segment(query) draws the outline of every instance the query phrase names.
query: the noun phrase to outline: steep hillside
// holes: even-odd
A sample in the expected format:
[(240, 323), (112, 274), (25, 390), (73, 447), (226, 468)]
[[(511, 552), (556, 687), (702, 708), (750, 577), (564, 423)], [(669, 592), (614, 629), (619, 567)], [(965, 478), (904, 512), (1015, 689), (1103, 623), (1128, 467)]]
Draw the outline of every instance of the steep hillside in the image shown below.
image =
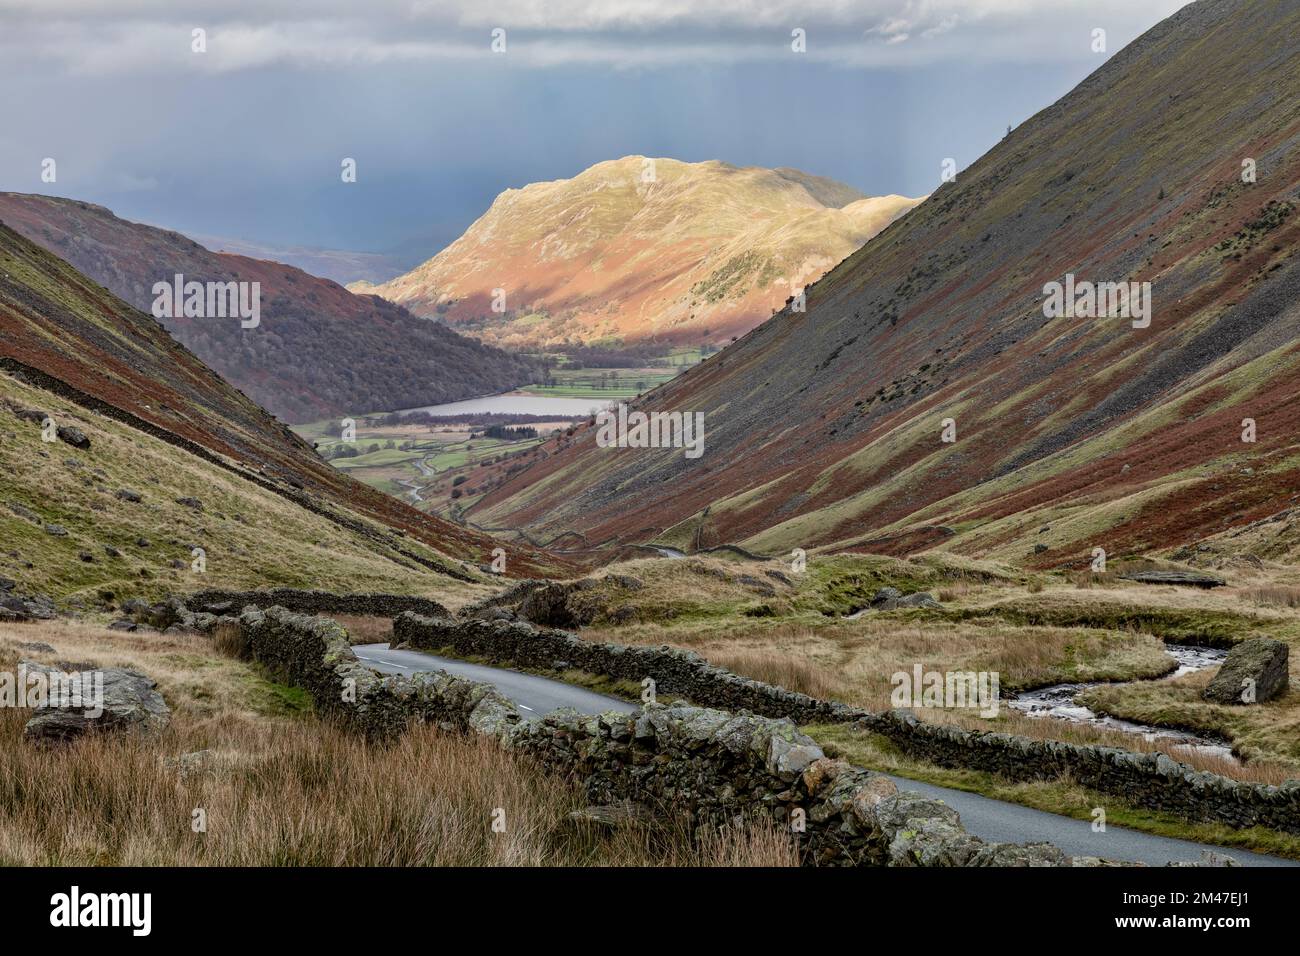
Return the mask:
[(345, 285), (352, 282), (383, 282), (402, 274), (423, 257), (414, 258), (388, 254), (326, 249), (313, 247), (277, 245), (236, 238), (189, 233), (189, 237), (214, 252), (227, 253), (258, 259), (268, 259), (298, 268), (312, 275)]
[[(738, 168), (721, 162), (691, 163), (632, 156), (595, 165), (573, 178), (506, 190), (457, 242), (408, 274), (381, 285), (355, 284), (352, 289), (376, 293), (426, 317), (439, 317), (456, 328), (500, 345), (531, 348), (569, 344), (626, 343), (652, 338), (668, 343), (721, 343), (754, 327), (807, 283), (819, 277), (919, 201), (898, 196), (868, 198), (841, 183), (789, 169)], [(505, 290), (504, 311), (493, 312), (495, 289)], [(649, 168), (654, 181), (642, 179)]]
[(276, 262), (214, 252), (177, 233), (122, 220), (103, 207), (71, 200), (10, 193), (0, 195), (0, 221), (74, 265), (79, 271), (138, 308), (151, 311), (154, 284), (182, 273), (186, 280), (260, 282), (260, 326), (244, 330), (237, 319), (164, 317), (164, 326), (203, 361), (263, 407), (290, 423), (319, 420), (334, 415), (443, 403), (502, 391), (532, 381), (536, 370), (531, 363), (415, 317), (383, 300), (352, 295), (339, 285)]
[[(179, 587), (260, 581), (307, 584), (331, 581), (341, 589), (419, 590), (434, 581), (486, 579), (471, 565), (489, 560), (496, 543), (487, 537), (429, 517), (336, 471), (287, 428), (211, 371), (158, 324), (15, 232), (0, 225), (0, 535), (7, 542), (0, 575), (60, 597), (106, 587), (121, 596), (126, 578), (147, 591), (171, 582)], [(172, 563), (188, 564), (192, 545), (209, 551), (209, 577), (191, 582)], [(555, 564), (524, 549), (511, 549), (508, 573), (527, 574)], [(83, 445), (74, 432), (47, 442), (42, 434), (46, 415), (59, 427), (79, 431), (89, 442)]]
[[(813, 547), (898, 553), (943, 549), (1048, 567), (1081, 565), (1098, 546), (1113, 554), (1183, 546), (1276, 515), (1275, 527), (1293, 527), (1300, 471), (1300, 216), (1300, 82), (1295, 37), (1300, 35), (1300, 5), (1278, 0), (1199, 0), (1137, 39), (1056, 104), (1034, 117), (810, 289), (807, 314), (783, 312), (717, 356), (642, 399), (645, 409), (705, 412), (707, 438), (702, 458), (688, 460), (680, 450), (599, 449), (589, 426), (484, 500), (471, 517), (485, 526), (524, 526), (540, 539), (564, 531), (581, 531), (592, 545), (657, 539), (687, 548), (734, 541), (768, 554)], [(1152, 311), (1146, 328), (1124, 318), (1048, 317), (1045, 287), (1070, 273), (1081, 282), (1151, 282)], [(1266, 536), (1273, 556), (1297, 556), (1295, 531)], [(954, 419), (956, 442), (941, 442), (944, 419)], [(1247, 417), (1256, 423), (1257, 442), (1241, 440)]]

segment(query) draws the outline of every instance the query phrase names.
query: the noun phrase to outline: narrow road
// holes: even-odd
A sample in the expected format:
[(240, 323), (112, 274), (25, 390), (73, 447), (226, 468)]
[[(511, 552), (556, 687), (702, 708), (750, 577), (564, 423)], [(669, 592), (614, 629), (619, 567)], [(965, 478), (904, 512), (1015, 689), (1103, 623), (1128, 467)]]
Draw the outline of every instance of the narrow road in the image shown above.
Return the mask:
[[(1228, 856), (1245, 866), (1300, 866), (1300, 862), (1243, 851), (1148, 834), (1109, 825), (1104, 833), (1093, 833), (1090, 822), (1054, 814), (974, 794), (890, 775), (898, 786), (944, 802), (958, 811), (966, 831), (991, 842), (1050, 842), (1069, 854), (1161, 865), (1171, 861), (1198, 861), (1204, 849)], [(406, 650), (392, 650), (387, 643), (353, 646), (358, 659), (384, 673), (410, 673), (437, 669), (494, 685), (516, 703), (524, 717), (542, 716), (562, 707), (572, 707), (583, 713), (635, 712), (639, 706), (549, 678)]]
[(613, 711), (631, 713), (639, 709), (637, 705), (600, 694), (559, 681), (525, 673), (475, 664), (410, 650), (394, 650), (385, 644), (355, 645), (354, 650), (359, 660), (385, 673), (411, 673), (438, 669), (477, 681), (493, 684), (515, 703), (524, 716), (542, 716), (564, 707), (572, 707), (580, 712), (592, 714)]

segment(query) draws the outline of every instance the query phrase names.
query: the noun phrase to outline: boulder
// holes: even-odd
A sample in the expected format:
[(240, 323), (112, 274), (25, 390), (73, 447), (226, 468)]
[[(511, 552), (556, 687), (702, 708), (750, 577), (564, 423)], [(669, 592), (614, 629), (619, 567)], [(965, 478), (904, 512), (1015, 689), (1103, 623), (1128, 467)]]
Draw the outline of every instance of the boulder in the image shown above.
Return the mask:
[[(1205, 700), (1223, 704), (1239, 704), (1266, 701), (1285, 694), (1288, 687), (1288, 645), (1281, 641), (1268, 638), (1253, 638), (1240, 643), (1231, 650), (1218, 672), (1202, 692)], [(1247, 695), (1247, 689), (1253, 687), (1253, 698)]]
[(41, 523), (40, 516), (30, 509), (20, 503), (11, 501), (7, 505), (11, 512), (23, 519), (35, 523)]
[(86, 449), (90, 447), (91, 443), (87, 436), (78, 428), (70, 426), (59, 426), (56, 430), (57, 437), (61, 440), (75, 448), (82, 449)]
[(895, 609), (920, 607), (927, 608), (939, 608), (943, 606), (928, 592), (917, 592), (904, 596), (898, 589), (891, 587), (885, 587), (877, 590), (870, 600), (869, 609), (877, 611), (886, 611)]
[[(61, 741), (77, 737), (92, 731), (122, 731), (146, 734), (158, 733), (170, 723), (170, 711), (162, 697), (155, 689), (157, 683), (140, 672), (118, 668), (108, 668), (97, 671), (83, 670), (73, 672), (82, 675), (82, 706), (74, 707), (68, 702), (53, 700), (37, 710), (24, 729), (24, 738), (38, 742)], [(64, 677), (66, 673), (58, 668), (23, 660), (21, 664), (29, 674), (42, 673)], [(102, 699), (94, 701), (94, 677), (95, 673), (102, 677)]]
[(532, 590), (524, 597), (517, 610), (518, 617), (539, 626), (563, 629), (574, 629), (590, 623), (593, 617), (588, 611), (569, 599), (578, 589), (572, 584), (551, 582)]
[(0, 620), (16, 621), (49, 620), (57, 617), (57, 611), (52, 600), (47, 596), (38, 594), (29, 596), (0, 591)]
[(1226, 581), (1220, 577), (1206, 573), (1178, 570), (1150, 570), (1144, 571), (1128, 572), (1120, 575), (1120, 578), (1146, 584), (1161, 585), (1175, 585), (1190, 586), (1208, 589), (1225, 585)]

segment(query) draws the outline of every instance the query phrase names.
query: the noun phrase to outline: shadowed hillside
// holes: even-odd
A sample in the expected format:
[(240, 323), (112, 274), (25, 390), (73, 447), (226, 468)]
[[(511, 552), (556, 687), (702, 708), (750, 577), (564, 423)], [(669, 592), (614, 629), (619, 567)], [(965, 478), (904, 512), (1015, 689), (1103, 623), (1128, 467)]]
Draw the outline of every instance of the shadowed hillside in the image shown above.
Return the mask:
[[(1300, 479), (1300, 361), (1300, 81), (1294, 37), (1300, 34), (1300, 10), (1294, 2), (1201, 0), (1147, 32), (1058, 102), (1032, 118), (810, 289), (806, 314), (781, 313), (718, 355), (641, 400), (645, 409), (703, 411), (707, 420), (705, 454), (692, 462), (678, 450), (601, 449), (590, 425), (483, 501), (471, 517), (486, 526), (523, 526), (539, 537), (577, 530), (594, 545), (655, 540), (690, 549), (732, 541), (767, 554), (817, 546), (901, 554), (941, 548), (1048, 567), (1078, 566), (1100, 545), (1113, 554), (1173, 547), (1254, 525), (1251, 546), (1273, 556), (1293, 553), (1300, 536), (1287, 519)], [(1069, 273), (1082, 282), (1151, 282), (1152, 316), (1147, 328), (1123, 318), (1047, 317), (1043, 288)], [(1257, 442), (1241, 441), (1246, 417), (1257, 423)], [(944, 419), (954, 420), (956, 442), (940, 441)]]
[[(227, 581), (266, 580), (311, 584), (313, 571), (329, 574), (344, 591), (368, 585), (418, 589), (422, 575), (438, 580), (482, 577), (464, 565), (488, 561), (495, 543), (488, 537), (430, 517), (331, 468), (308, 445), (202, 363), (149, 316), (134, 309), (35, 244), (0, 225), (0, 397), (4, 460), (0, 529), (12, 546), (24, 542), (20, 557), (5, 561), (5, 571), (24, 585), (34, 582), (64, 593), (121, 571), (102, 564), (108, 548), (163, 534), (175, 540), (161, 567), (189, 555), (188, 543), (211, 548), (211, 536), (233, 541), (248, 536), (238, 570), (226, 564), (220, 577)], [(90, 444), (42, 440), (42, 421), (47, 414), (58, 426), (79, 429)], [(554, 564), (526, 550), (513, 550), (509, 572), (522, 574)], [(217, 529), (236, 512), (246, 517), (229, 526), (230, 537)], [(207, 512), (218, 496), (223, 501), (220, 518)], [(139, 492), (140, 503), (116, 495), (123, 490)], [(67, 535), (47, 531), (46, 525), (61, 527)], [(353, 557), (370, 570), (358, 573)], [(202, 508), (181, 500), (197, 497)]]
[(166, 328), (209, 366), (275, 415), (295, 424), (336, 415), (443, 403), (504, 391), (535, 379), (535, 364), (419, 319), (381, 299), (353, 295), (339, 285), (276, 262), (214, 252), (177, 233), (120, 219), (103, 207), (67, 199), (9, 193), (0, 195), (0, 221), (49, 250), (137, 308), (151, 311), (154, 284), (182, 273), (186, 280), (259, 282), (261, 286), (261, 325), (248, 331), (230, 319), (181, 317), (162, 319)]

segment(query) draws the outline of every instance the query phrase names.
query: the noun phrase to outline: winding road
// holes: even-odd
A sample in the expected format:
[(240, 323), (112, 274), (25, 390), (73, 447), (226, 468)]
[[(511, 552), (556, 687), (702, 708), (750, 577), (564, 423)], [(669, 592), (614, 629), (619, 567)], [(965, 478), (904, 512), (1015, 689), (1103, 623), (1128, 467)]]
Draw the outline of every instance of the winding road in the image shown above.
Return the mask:
[[(1163, 865), (1171, 861), (1198, 861), (1203, 850), (1230, 857), (1243, 866), (1300, 866), (1299, 862), (1255, 853), (1148, 834), (1111, 825), (1102, 833), (1093, 832), (1090, 822), (1054, 814), (974, 794), (890, 775), (900, 787), (940, 800), (957, 810), (967, 831), (983, 839), (998, 842), (1051, 842), (1070, 855), (1104, 857), (1111, 860)], [(541, 716), (563, 707), (571, 707), (583, 713), (635, 712), (640, 706), (549, 678), (407, 650), (393, 650), (386, 643), (353, 646), (358, 659), (381, 672), (402, 674), (436, 669), (494, 685), (511, 699), (525, 717)]]

